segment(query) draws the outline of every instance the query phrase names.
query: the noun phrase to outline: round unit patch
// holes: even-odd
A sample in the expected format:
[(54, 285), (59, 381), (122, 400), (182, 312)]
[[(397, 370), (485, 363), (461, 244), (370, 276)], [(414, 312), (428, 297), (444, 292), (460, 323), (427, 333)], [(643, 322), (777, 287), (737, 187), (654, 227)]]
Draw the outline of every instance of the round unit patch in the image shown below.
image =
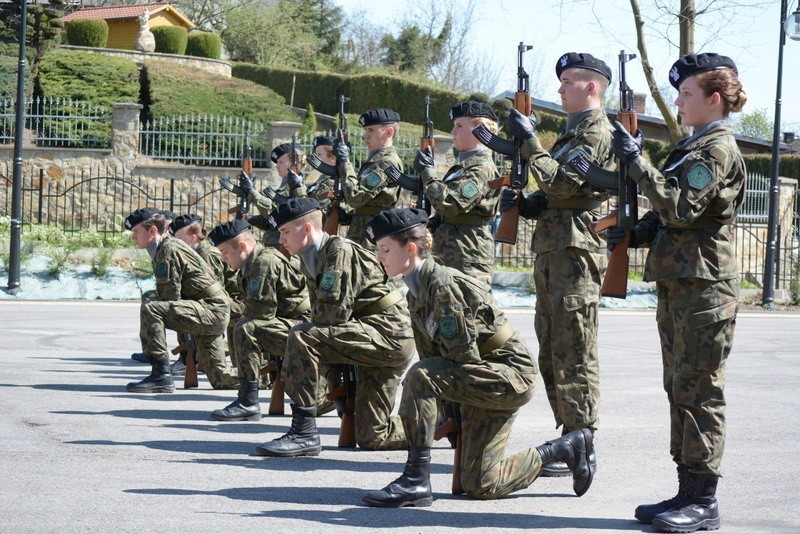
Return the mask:
[(712, 176), (710, 171), (700, 163), (689, 170), (687, 174), (687, 182), (690, 187), (697, 190), (703, 190), (712, 180)]

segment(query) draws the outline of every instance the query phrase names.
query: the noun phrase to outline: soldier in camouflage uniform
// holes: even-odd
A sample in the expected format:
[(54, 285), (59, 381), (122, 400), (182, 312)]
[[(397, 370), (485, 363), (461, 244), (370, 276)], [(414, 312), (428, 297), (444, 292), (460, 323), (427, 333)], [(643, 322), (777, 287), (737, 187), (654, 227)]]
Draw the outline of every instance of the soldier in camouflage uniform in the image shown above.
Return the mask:
[(210, 239), (218, 248), (218, 252), (230, 268), (234, 270), (244, 308), (242, 317), (235, 325), (232, 358), (238, 370), (239, 380), (239, 390), (237, 399), (223, 409), (216, 410), (210, 415), (213, 419), (225, 421), (259, 420), (261, 413), (258, 397), (260, 371), (269, 355), (284, 355), (289, 329), (307, 319), (310, 306), (304, 277), (279, 250), (258, 244), (249, 223), (243, 220), (235, 220), (216, 227), (210, 234)]
[(222, 285), (214, 276), (207, 264), (187, 244), (167, 234), (166, 218), (152, 208), (144, 208), (134, 212), (125, 219), (125, 227), (132, 231), (132, 237), (138, 248), (147, 250), (153, 260), (157, 298), (143, 301), (141, 307), (140, 337), (144, 353), (149, 357), (152, 367), (152, 373), (141, 381), (127, 384), (128, 391), (140, 393), (174, 392), (174, 382), (169, 370), (169, 358), (165, 333), (166, 328), (194, 335), (200, 364), (205, 368), (210, 382), (215, 389), (223, 387), (230, 382), (237, 383), (236, 373), (227, 370), (218, 376), (209, 372), (213, 367), (211, 361), (225, 361), (222, 337), (229, 319), (230, 307)]
[(369, 249), (373, 248), (364, 234), (364, 229), (368, 220), (380, 211), (395, 206), (400, 197), (400, 187), (386, 176), (385, 170), (390, 164), (403, 171), (402, 163), (393, 145), (394, 139), (398, 133), (399, 114), (389, 109), (379, 108), (362, 113), (358, 121), (364, 128), (364, 138), (368, 151), (367, 158), (356, 173), (349, 160), (350, 149), (345, 142), (337, 139), (334, 143), (333, 151), (336, 157), (339, 175), (345, 178), (342, 184), (345, 202), (352, 210), (347, 218), (348, 230), (346, 237)]
[[(537, 297), (534, 324), (539, 344), (539, 366), (557, 426), (563, 426), (564, 433), (583, 428), (597, 430), (600, 405), (597, 308), (600, 297), (600, 288), (607, 264), (604, 238), (590, 230), (590, 223), (600, 217), (599, 207), (608, 194), (594, 187), (577, 175), (565, 162), (572, 151), (581, 149), (596, 164), (608, 170), (616, 168), (610, 151), (611, 127), (602, 107), (603, 97), (611, 79), (611, 71), (604, 62), (587, 54), (567, 53), (557, 61), (556, 72), (561, 82), (562, 108), (568, 113), (566, 129), (558, 138), (549, 154), (537, 139), (534, 121), (512, 109), (508, 122), (509, 132), (516, 138), (524, 140), (521, 150), (539, 187), (532, 195), (518, 197), (514, 189), (505, 189), (501, 195), (500, 211), (505, 211), (518, 202), (521, 216), (537, 220), (531, 247), (535, 255), (534, 276)], [(570, 472), (565, 464), (557, 463), (544, 468), (542, 476), (566, 476)]]
[(518, 410), (532, 398), (537, 376), (536, 364), (525, 344), (508, 322), (494, 300), (489, 286), (454, 269), (441, 266), (428, 256), (431, 244), (426, 211), (418, 209), (384, 211), (369, 222), (366, 233), (377, 243), (378, 258), (390, 276), (401, 274), (408, 288), (407, 296), (417, 349), (421, 359), (409, 371), (405, 379), (399, 413), (409, 441), (409, 456), (402, 476), (381, 490), (369, 492), (362, 498), (366, 504), (379, 507), (428, 506), (433, 501), (429, 475), (430, 453), (437, 420), (438, 400), (460, 403), (462, 426), (461, 482), (466, 493), (476, 499), (496, 499), (529, 486), (539, 475), (543, 464), (558, 460), (567, 461), (573, 474), (573, 488), (578, 497), (588, 490), (594, 476), (589, 457), (593, 448), (593, 434), (586, 428), (505, 458), (506, 445)]
[(284, 378), (287, 392), (292, 400), (293, 419), (289, 433), (259, 446), (258, 453), (269, 456), (293, 456), (318, 455), (321, 449), (315, 422), (316, 409), (314, 405), (321, 365), (357, 365), (357, 386), (355, 402), (355, 438), (361, 448), (372, 450), (393, 450), (407, 448), (407, 441), (399, 417), (391, 415), (401, 377), (413, 357), (414, 346), (407, 306), (400, 291), (387, 288), (387, 277), (372, 252), (346, 239), (325, 234), (321, 228), (321, 211), (317, 199), (301, 198), (279, 205), (271, 216), (271, 221), (280, 232), (282, 245), (293, 255), (300, 255), (311, 298), (311, 321), (294, 327), (290, 332), (284, 360)]
[(454, 148), (459, 151), (459, 163), (450, 168), (442, 179), (437, 179), (434, 172), (434, 163), (431, 153), (419, 151), (413, 166), (424, 182), (424, 194), (438, 214), (432, 219), (434, 246), (433, 253), (444, 265), (455, 268), (488, 284), (492, 283), (494, 259), (494, 243), (489, 225), (496, 215), (500, 190), (490, 190), (486, 183), (500, 176), (493, 161), (491, 151), (476, 139), (471, 130), (482, 123), (493, 132), (497, 133), (497, 116), (487, 103), (472, 101), (466, 101), (453, 106), (450, 111), (450, 117), (454, 124), (452, 131)]
[(684, 125), (694, 126), (694, 133), (674, 148), (659, 171), (642, 158), (640, 145), (617, 123), (612, 147), (653, 207), (627, 236), (619, 227), (609, 230), (610, 246), (628, 239), (629, 246), (649, 246), (644, 279), (656, 282), (658, 295), (657, 321), (662, 350), (664, 386), (669, 403), (671, 424), (670, 454), (677, 465), (679, 488), (677, 496), (656, 504), (638, 506), (634, 516), (662, 532), (690, 532), (720, 528), (720, 516), (715, 496), (725, 441), (725, 405), (724, 388), (727, 357), (731, 351), (738, 304), (739, 276), (733, 241), (733, 223), (744, 198), (746, 169), (726, 116), (741, 110), (747, 99), (732, 58), (712, 53), (683, 56), (669, 71), (670, 83), (680, 92), (675, 102)]
[[(202, 218), (195, 214), (188, 214), (175, 217), (169, 227), (170, 234), (180, 239), (193, 248), (213, 271), (218, 281), (222, 284), (230, 300), (231, 311), (230, 318), (226, 331), (228, 353), (233, 355), (233, 345), (232, 338), (234, 325), (242, 316), (244, 305), (239, 295), (239, 290), (236, 279), (236, 271), (228, 266), (223, 260), (218, 250), (207, 241), (208, 233), (203, 224)], [(185, 374), (185, 367), (184, 354), (170, 366), (173, 376)], [(226, 362), (213, 362), (213, 368), (223, 370), (227, 368)]]
[(292, 169), (295, 159), (301, 168), (305, 165), (305, 154), (299, 146), (295, 147), (293, 155), (291, 143), (283, 143), (274, 148), (270, 155), (271, 160), (276, 166), (276, 171), (281, 180), (277, 189), (267, 186), (260, 194), (255, 188), (250, 176), (244, 173), (239, 174), (239, 187), (248, 195), (248, 199), (257, 209), (260, 215), (249, 218), (249, 222), (255, 227), (263, 230), (263, 244), (275, 248), (279, 248), (279, 237), (277, 231), (270, 227), (267, 220), (273, 208), (278, 204), (290, 198), (303, 197), (307, 196), (303, 178), (299, 173)]

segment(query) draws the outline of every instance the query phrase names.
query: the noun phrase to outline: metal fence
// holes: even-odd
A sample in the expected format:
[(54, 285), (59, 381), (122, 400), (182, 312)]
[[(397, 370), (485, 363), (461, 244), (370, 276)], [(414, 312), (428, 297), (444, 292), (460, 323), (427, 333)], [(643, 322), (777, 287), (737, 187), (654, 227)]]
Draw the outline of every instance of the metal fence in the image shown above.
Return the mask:
[[(25, 100), (25, 121), (23, 139), (27, 142), (43, 147), (100, 148), (109, 148), (111, 144), (111, 132), (112, 122), (110, 110), (84, 102), (61, 98), (37, 98)], [(0, 100), (0, 144), (13, 144), (16, 119), (16, 101), (11, 99)]]

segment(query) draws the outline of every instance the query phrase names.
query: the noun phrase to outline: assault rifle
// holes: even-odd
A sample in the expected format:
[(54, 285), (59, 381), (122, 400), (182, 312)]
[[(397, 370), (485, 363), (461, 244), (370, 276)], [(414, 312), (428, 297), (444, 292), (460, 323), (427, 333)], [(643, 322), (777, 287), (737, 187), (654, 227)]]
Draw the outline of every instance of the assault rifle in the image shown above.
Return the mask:
[[(523, 194), (523, 190), (527, 182), (527, 161), (521, 155), (520, 150), (523, 142), (521, 139), (507, 140), (497, 136), (482, 124), (473, 129), (473, 133), (480, 142), (495, 152), (512, 157), (512, 165), (510, 173), (498, 179), (489, 181), (487, 185), (492, 189), (497, 189), (504, 186), (512, 188), (516, 193), (517, 198)], [(514, 99), (514, 108), (527, 117), (531, 115), (532, 109), (529, 85), (529, 76), (523, 66), (523, 53), (531, 49), (533, 45), (526, 45), (521, 41), (518, 46), (518, 87)], [(516, 244), (519, 220), (519, 206), (516, 202), (514, 207), (502, 213), (494, 238), (496, 242)]]
[(180, 344), (171, 351), (174, 356), (180, 354), (185, 363), (184, 385), (184, 389), (186, 389), (198, 387), (197, 365), (196, 358), (196, 347), (195, 340), (192, 334), (186, 333), (180, 333)]
[(269, 375), (272, 381), (272, 386), (270, 403), (268, 411), (268, 415), (284, 415), (285, 411), (284, 403), (285, 391), (282, 380), (281, 373), (282, 371), (283, 357), (276, 357), (268, 361), (270, 362), (259, 371), (261, 376)]
[(439, 440), (446, 436), (454, 443), (454, 454), (453, 471), (451, 487), (451, 491), (453, 495), (457, 495), (465, 493), (461, 480), (462, 431), (461, 414), (461, 404), (447, 401), (442, 401), (442, 405), (443, 411), (447, 418), (434, 432), (434, 440)]
[[(581, 151), (577, 151), (568, 159), (568, 164), (589, 183), (599, 188), (608, 190), (616, 194), (617, 198), (616, 210), (591, 224), (591, 230), (597, 233), (617, 225), (625, 230), (624, 242), (615, 245), (611, 255), (601, 289), (601, 295), (624, 299), (627, 293), (627, 283), (629, 263), (628, 246), (630, 235), (638, 216), (638, 192), (636, 183), (628, 176), (627, 167), (620, 162), (616, 173), (603, 169), (592, 162), (588, 155)], [(637, 57), (636, 54), (627, 54), (621, 49), (619, 56), (619, 72), (620, 108), (617, 119), (634, 136), (639, 128), (634, 103), (633, 92), (626, 82), (625, 63)]]
[(336, 402), (337, 409), (340, 413), (341, 421), (338, 443), (338, 447), (343, 448), (352, 448), (356, 447), (355, 429), (355, 404), (357, 385), (357, 365), (345, 364), (340, 366), (343, 372), (343, 383), (331, 392), (326, 395), (326, 399)]
[(290, 159), (291, 161), (290, 170), (296, 174), (302, 177), (302, 170), (303, 164), (298, 153), (297, 146), (296, 135), (293, 134), (291, 144), (291, 152)]
[[(330, 235), (337, 235), (340, 222), (340, 216), (339, 207), (344, 197), (342, 186), (342, 179), (339, 175), (338, 170), (335, 166), (323, 162), (314, 154), (308, 158), (308, 163), (314, 168), (322, 174), (332, 177), (334, 181), (333, 192), (327, 192), (321, 195), (317, 195), (317, 200), (322, 200), (331, 199), (330, 209), (324, 225), (324, 231)], [(339, 95), (339, 102), (338, 125), (336, 135), (337, 140), (349, 145), (349, 133), (346, 116), (344, 112), (344, 104), (352, 99), (343, 95)]]
[[(247, 219), (247, 215), (249, 211), (249, 204), (248, 195), (237, 185), (232, 182), (229, 176), (225, 176), (218, 179), (222, 187), (238, 196), (239, 202), (237, 205), (227, 210), (228, 213), (235, 213), (235, 219)], [(241, 172), (248, 175), (252, 179), (252, 175), (253, 163), (251, 157), (251, 151), (248, 140), (244, 158), (241, 163)]]
[[(425, 210), (430, 215), (430, 206), (425, 196), (423, 180), (419, 176), (415, 177), (403, 173), (393, 165), (389, 165), (385, 170), (386, 175), (395, 183), (404, 189), (409, 191), (417, 196), (417, 202), (416, 207)], [(435, 141), (433, 137), (434, 130), (434, 126), (430, 116), (430, 105), (437, 100), (427, 95), (423, 98), (423, 132), (420, 142), (420, 151), (429, 153), (432, 159), (434, 158)]]

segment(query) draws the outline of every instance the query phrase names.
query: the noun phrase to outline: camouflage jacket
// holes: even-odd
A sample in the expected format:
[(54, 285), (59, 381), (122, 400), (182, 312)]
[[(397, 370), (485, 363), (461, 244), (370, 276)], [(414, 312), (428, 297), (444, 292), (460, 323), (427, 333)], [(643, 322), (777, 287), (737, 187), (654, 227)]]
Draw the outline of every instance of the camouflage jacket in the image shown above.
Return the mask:
[[(267, 221), (272, 210), (277, 206), (278, 202), (259, 192), (254, 188), (248, 196), (249, 201), (256, 206), (259, 213), (263, 218), (263, 222), (252, 221), (254, 226), (263, 230), (262, 244), (275, 248), (279, 248), (279, 234), (277, 230), (271, 228)], [(294, 190), (290, 190), (289, 186), (284, 184), (277, 189), (275, 189), (275, 193), (285, 198), (305, 197), (308, 194), (304, 185)]]
[[(612, 128), (603, 110), (599, 108), (589, 113), (574, 129), (561, 133), (549, 154), (542, 148), (537, 139), (528, 140), (523, 144), (522, 153), (528, 160), (529, 166), (540, 189), (548, 198), (549, 206), (565, 205), (590, 201), (600, 202), (607, 198), (608, 193), (590, 185), (564, 163), (573, 150), (582, 150), (598, 165), (608, 170), (615, 170), (616, 164), (611, 152)], [(580, 209), (548, 207), (537, 220), (531, 247), (534, 253), (555, 251), (573, 247), (600, 253), (605, 250), (606, 243), (602, 236), (591, 231), (589, 224), (601, 216), (598, 209)]]
[(156, 291), (160, 300), (168, 301), (187, 300), (204, 301), (210, 305), (228, 308), (228, 299), (224, 292), (223, 288), (211, 269), (191, 247), (179, 239), (168, 235), (163, 235), (157, 248), (154, 263), (154, 267), (156, 282)]
[(386, 176), (384, 169), (390, 164), (403, 171), (402, 163), (394, 147), (390, 146), (379, 150), (369, 159), (362, 164), (357, 175), (349, 162), (339, 167), (340, 176), (344, 177), (342, 185), (345, 200), (347, 204), (353, 211), (347, 235), (348, 238), (370, 249), (375, 247), (367, 241), (365, 234), (366, 223), (376, 214), (380, 211), (394, 207), (399, 200), (400, 188)]
[(472, 263), (490, 265), (494, 263), (494, 242), (488, 225), (495, 217), (499, 201), (500, 190), (490, 190), (487, 186), (488, 181), (497, 178), (499, 174), (489, 150), (481, 150), (460, 163), (450, 168), (441, 180), (435, 179), (431, 173), (424, 171), (422, 176), (425, 181), (425, 195), (436, 212), (443, 217), (443, 221), (434, 232), (434, 253), (444, 265), (459, 265), (465, 261)]
[[(508, 379), (517, 381), (522, 386), (519, 391), (527, 390), (534, 385), (537, 366), (527, 346), (510, 325), (494, 299), (489, 286), (454, 269), (438, 265), (432, 258), (427, 258), (422, 265), (419, 284), (419, 294), (416, 299), (409, 291), (407, 296), (417, 350), (421, 358), (437, 356), (465, 365), (491, 366), (497, 364), (512, 368), (516, 373)], [(496, 334), (501, 337), (501, 346), (492, 346), (486, 343)]]
[(232, 269), (224, 262), (218, 249), (206, 240), (201, 240), (195, 250), (211, 269), (218, 281), (222, 284), (224, 289), (230, 300), (231, 312), (231, 318), (241, 317), (244, 310), (244, 306), (240, 297), (239, 287), (237, 281), (237, 274), (236, 270)]
[(308, 294), (305, 278), (290, 262), (285, 256), (273, 248), (257, 244), (244, 265), (239, 271), (237, 278), (238, 285), (244, 304), (244, 316), (249, 319), (268, 320), (278, 317), (285, 318), (294, 318), (302, 316), (309, 308)]
[(653, 211), (645, 215), (644, 220), (658, 220), (659, 226), (651, 243), (645, 270), (645, 279), (650, 281), (691, 277), (712, 280), (725, 280), (739, 277), (733, 242), (732, 227), (737, 213), (744, 199), (746, 174), (745, 165), (729, 124), (721, 122), (712, 125), (707, 132), (676, 147), (670, 154), (661, 170), (656, 170), (641, 157), (629, 167), (630, 176), (637, 182), (643, 193), (652, 203)]
[(370, 313), (372, 306), (392, 291), (387, 285), (388, 278), (372, 252), (347, 239), (324, 234), (316, 261), (316, 272), (310, 273), (302, 262), (302, 271), (306, 278), (312, 307), (311, 321), (315, 323), (334, 325), (357, 319), (374, 327), (388, 337), (399, 338), (412, 338), (411, 325), (405, 300), (399, 294), (396, 303), (379, 313)]

